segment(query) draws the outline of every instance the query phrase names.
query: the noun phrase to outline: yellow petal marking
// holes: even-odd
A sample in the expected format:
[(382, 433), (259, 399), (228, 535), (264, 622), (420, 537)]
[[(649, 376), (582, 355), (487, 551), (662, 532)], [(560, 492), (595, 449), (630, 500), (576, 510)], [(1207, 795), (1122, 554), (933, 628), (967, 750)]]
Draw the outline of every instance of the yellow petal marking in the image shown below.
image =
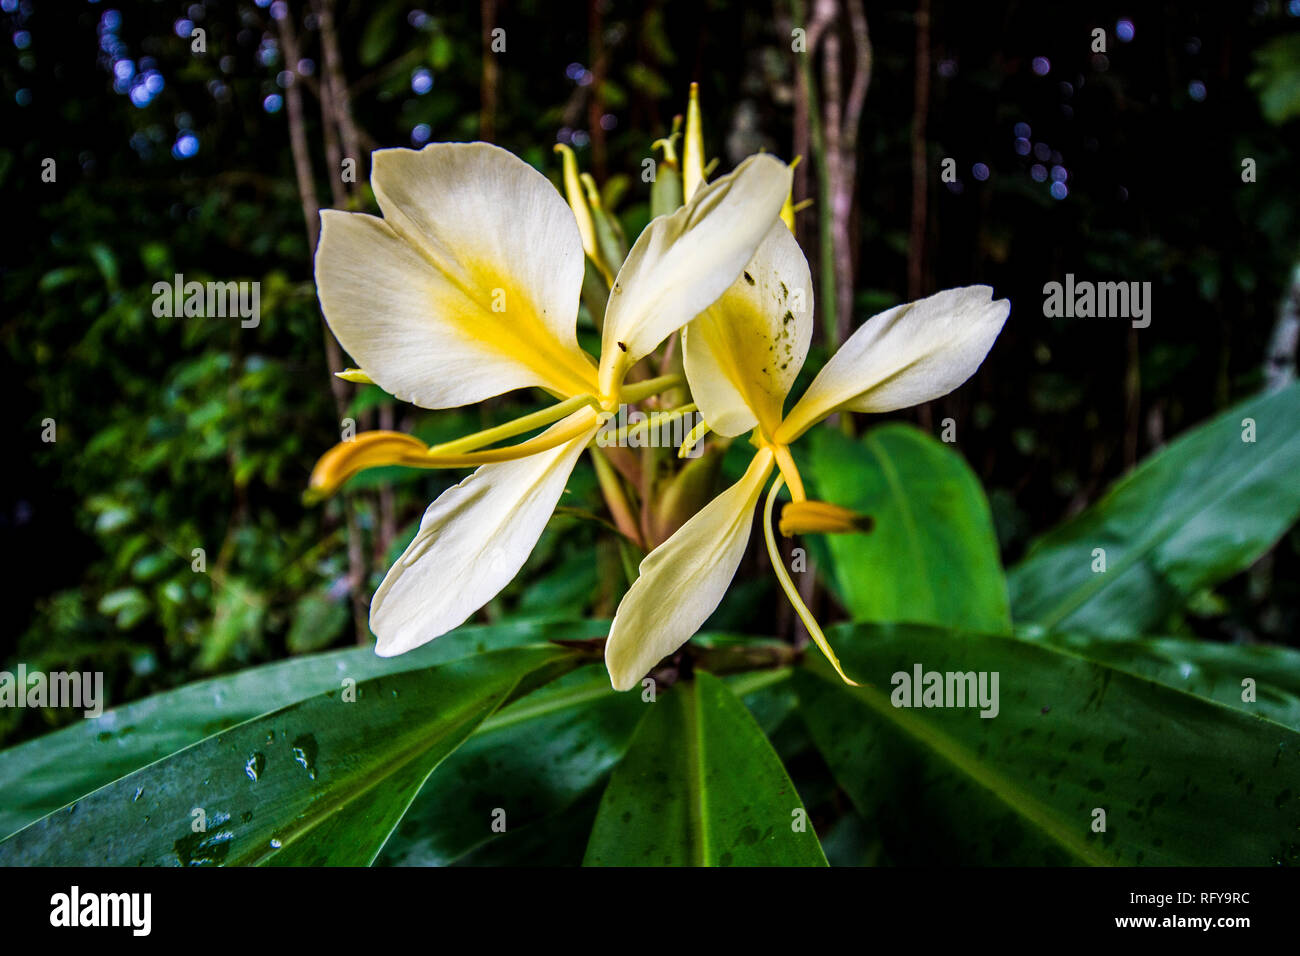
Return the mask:
[(717, 433), (735, 437), (758, 425), (771, 436), (781, 424), (784, 401), (804, 363), (812, 333), (812, 280), (805, 257), (793, 235), (781, 224), (774, 222), (757, 251), (729, 288), (682, 330), (684, 367), (695, 399)]
[[(540, 380), (566, 398), (596, 391), (595, 363), (578, 346), (574, 329), (577, 315), (546, 315), (547, 302), (539, 300), (525, 278), (529, 274), (510, 258), (518, 251), (510, 249), (503, 238), (486, 235), (452, 248), (440, 233), (427, 232), (420, 194), (407, 177), (428, 175), (430, 169), (411, 165), (436, 143), (417, 154), (407, 150), (382, 150), (376, 153), (372, 173), (377, 199), (385, 214), (382, 223), (409, 244), (441, 280), (430, 284), (432, 320), (452, 324), (460, 335), (478, 342), (486, 352), (502, 354), (537, 373)], [(554, 189), (544, 177), (513, 156), (495, 157), (495, 147), (473, 143), (482, 150), (478, 160), (487, 175), (516, 175), (520, 184), (534, 179), (541, 194), (527, 197), (529, 203), (538, 203), (545, 190)], [(445, 175), (465, 175), (472, 158), (466, 154), (457, 154), (455, 168), (449, 168)], [(455, 208), (455, 193), (446, 198), (447, 208)], [(518, 211), (520, 216), (541, 215), (530, 209)], [(380, 178), (380, 157), (386, 174)], [(506, 165), (486, 167), (491, 161)], [(450, 185), (462, 189), (454, 180)]]

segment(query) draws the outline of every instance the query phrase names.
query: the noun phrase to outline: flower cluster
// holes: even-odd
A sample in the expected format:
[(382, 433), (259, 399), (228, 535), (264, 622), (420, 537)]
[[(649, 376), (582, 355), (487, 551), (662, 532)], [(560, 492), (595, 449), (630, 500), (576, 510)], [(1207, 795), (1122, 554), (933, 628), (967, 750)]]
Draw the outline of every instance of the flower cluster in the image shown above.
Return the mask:
[[(673, 413), (698, 410), (705, 423), (686, 439), (693, 446), (708, 429), (727, 440), (748, 433), (755, 452), (743, 477), (684, 521), (646, 556), (612, 623), (604, 654), (614, 688), (627, 689), (688, 640), (719, 605), (747, 548), (755, 505), (775, 472), (764, 510), (767, 545), (779, 582), (821, 649), (839, 670), (835, 655), (793, 586), (776, 551), (770, 519), (777, 492), (788, 484), (792, 500), (780, 518), (781, 533), (859, 531), (865, 519), (828, 503), (809, 501), (789, 447), (814, 425), (839, 411), (886, 412), (941, 397), (965, 381), (982, 362), (1008, 316), (1009, 304), (981, 285), (952, 290), (882, 312), (861, 326), (830, 359), (787, 414), (784, 404), (807, 355), (813, 327), (813, 289), (807, 261), (792, 233), (791, 167), (768, 155), (750, 156), (728, 175), (706, 183), (697, 95), (693, 88), (679, 175), (674, 136), (655, 144), (665, 150), (652, 207), (657, 214), (626, 253), (617, 221), (601, 209), (599, 191), (563, 149), (564, 198), (545, 177), (507, 151), (480, 142), (382, 150), (373, 155), (372, 186), (383, 216), (324, 211), (315, 272), (322, 310), (335, 336), (361, 367), (346, 376), (376, 383), (397, 398), (431, 410), (462, 406), (525, 387), (541, 388), (555, 404), (502, 426), (431, 448), (409, 435), (367, 431), (325, 453), (312, 473), (312, 492), (328, 495), (362, 468), (395, 464), (429, 468), (478, 467), (427, 507), (417, 534), (372, 598), (370, 621), (380, 655), (402, 654), (462, 624), (515, 578), (541, 535), (581, 454), (590, 447), (599, 472), (609, 468), (593, 442), (603, 422), (622, 405), (688, 387), (691, 401)], [(579, 346), (576, 333), (579, 298), (594, 280), (605, 302), (597, 361)], [(682, 374), (636, 379), (633, 368), (680, 332)], [(514, 445), (488, 447), (542, 427), (542, 433)]]

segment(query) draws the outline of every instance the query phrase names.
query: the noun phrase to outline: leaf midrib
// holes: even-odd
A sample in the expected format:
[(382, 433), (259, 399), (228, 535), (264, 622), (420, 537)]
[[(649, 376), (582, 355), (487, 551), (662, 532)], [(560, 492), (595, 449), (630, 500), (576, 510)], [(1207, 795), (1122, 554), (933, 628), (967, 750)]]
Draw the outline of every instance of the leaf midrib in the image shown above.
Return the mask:
[(687, 686), (690, 690), (682, 695), (683, 715), (687, 726), (686, 741), (687, 772), (689, 791), (696, 798), (690, 801), (692, 843), (691, 849), (695, 851), (693, 866), (709, 866), (709, 844), (707, 827), (708, 813), (707, 796), (704, 785), (704, 759), (703, 723), (700, 712), (700, 693), (698, 684), (692, 680)]
[[(423, 754), (427, 753), (456, 733), (468, 723), (480, 723), (498, 707), (509, 695), (513, 685), (496, 694), (477, 697), (467, 704), (446, 731), (432, 740), (426, 737), (418, 738), (414, 744), (398, 752), (394, 759), (385, 763), (385, 774), (365, 774), (359, 786), (354, 784), (329, 790), (329, 794), (332, 798), (320, 813), (311, 814), (307, 823), (288, 834), (281, 841), (281, 846), (269, 852), (269, 847), (244, 861), (246, 865), (258, 865), (297, 842), (304, 836), (312, 833), (338, 811), (346, 809), (358, 799), (394, 777)], [(408, 807), (437, 765), (438, 761), (411, 791)], [(378, 855), (387, 839), (387, 835), (376, 846), (367, 865)], [(394, 826), (402, 820), (399, 814)], [(485, 715), (475, 720), (479, 712)]]
[(1034, 798), (1000, 775), (989, 770), (968, 756), (964, 747), (947, 736), (880, 700), (880, 693), (867, 685), (854, 688), (844, 687), (837, 677), (825, 675), (817, 665), (809, 670), (836, 692), (845, 692), (863, 703), (884, 720), (910, 736), (1007, 806), (1013, 813), (1029, 822), (1077, 858), (1091, 865), (1111, 865), (1110, 861), (1099, 855), (1085, 843), (1080, 841), (1068, 830), (1062, 828), (1051, 812)]

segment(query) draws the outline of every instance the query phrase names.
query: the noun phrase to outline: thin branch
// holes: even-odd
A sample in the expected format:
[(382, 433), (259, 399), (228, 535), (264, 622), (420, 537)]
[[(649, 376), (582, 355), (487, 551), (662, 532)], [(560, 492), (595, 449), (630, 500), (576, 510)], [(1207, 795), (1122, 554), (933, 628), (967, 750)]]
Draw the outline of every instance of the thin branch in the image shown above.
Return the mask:
[(330, 85), (330, 94), (338, 122), (344, 155), (357, 161), (359, 178), (361, 174), (362, 155), (361, 139), (352, 117), (350, 94), (344, 76), (341, 57), (331, 4), (328, 0), (312, 0), (317, 19), (325, 68), (325, 81)]
[[(301, 88), (298, 83), (290, 83), (286, 90), (286, 99), (291, 151), (309, 245), (309, 256), (313, 267), (319, 239), (320, 208), (308, 151)], [(362, 645), (370, 640), (365, 603), (361, 590), (366, 574), (360, 530), (351, 504), (346, 498), (343, 503), (347, 532), (350, 594), (357, 642)], [(297, 64), (300, 51), (294, 26), (286, 4), (276, 21), (282, 47), (289, 62)], [(327, 363), (331, 372), (343, 367), (342, 351), (328, 328), (322, 323)], [(330, 384), (339, 420), (345, 416), (348, 403), (348, 385), (331, 374)]]
[(328, 175), (334, 207), (346, 208), (348, 192), (345, 188), (342, 176), (342, 152), (340, 147), (337, 105), (333, 95), (333, 84), (327, 82), (319, 87), (322, 121), (323, 136), (328, 167)]
[(873, 49), (870, 39), (868, 24), (861, 0), (846, 0), (854, 49), (854, 72), (845, 112), (845, 145), (851, 154), (856, 154), (859, 133), (864, 105), (872, 74), (873, 64)]
[(858, 167), (858, 143), (863, 111), (872, 73), (873, 51), (862, 0), (846, 0), (850, 30), (853, 42), (854, 64), (853, 76), (845, 108), (842, 141), (844, 160), (841, 164), (843, 203), (840, 243), (844, 259), (839, 277), (841, 306), (840, 325), (841, 340), (846, 339), (852, 330), (853, 309), (858, 243), (852, 226)]
[(1300, 264), (1292, 270), (1289, 284), (1280, 306), (1277, 320), (1270, 338), (1264, 370), (1266, 390), (1270, 392), (1280, 390), (1296, 378), (1297, 347), (1300, 343)]
[[(310, 162), (305, 129), (305, 121), (300, 87), (295, 83), (290, 83), (286, 90), (286, 100), (292, 158), (294, 163), (295, 175), (309, 241), (310, 257), (314, 260), (319, 234), (319, 215), (320, 207)], [(290, 62), (297, 62), (299, 51), (297, 39), (290, 16), (286, 10), (276, 21), (282, 47)]]
[[(834, 297), (833, 320), (834, 337), (829, 344), (836, 345), (846, 338), (850, 319), (847, 299), (851, 299), (852, 260), (848, 246), (846, 217), (851, 200), (845, 189), (845, 169), (840, 38), (836, 30), (827, 30), (823, 44), (821, 96), (824, 114), (823, 123), (828, 202), (821, 213), (830, 222), (830, 244), (822, 253), (824, 259), (832, 263)], [(834, 0), (818, 0), (818, 8), (834, 8)], [(845, 289), (846, 277), (849, 283), (847, 293)]]
[[(805, 35), (806, 47), (804, 52), (796, 55), (802, 93), (809, 134), (811, 159), (817, 170), (819, 208), (816, 216), (818, 227), (819, 300), (822, 304), (823, 328), (828, 345), (833, 348), (838, 344), (835, 302), (837, 297), (834, 264), (831, 251), (833, 238), (830, 214), (831, 200), (826, 145), (824, 139), (813, 62), (822, 37), (835, 15), (833, 1), (818, 0), (812, 21), (807, 24)], [(802, 23), (806, 12), (803, 0), (792, 0), (792, 14), (796, 23)]]

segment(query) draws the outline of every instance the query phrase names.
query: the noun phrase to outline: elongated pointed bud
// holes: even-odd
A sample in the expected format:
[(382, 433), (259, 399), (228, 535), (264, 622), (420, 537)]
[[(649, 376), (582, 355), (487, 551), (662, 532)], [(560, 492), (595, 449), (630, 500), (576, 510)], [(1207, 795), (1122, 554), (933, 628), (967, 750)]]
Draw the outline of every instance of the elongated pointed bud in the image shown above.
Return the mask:
[(723, 459), (722, 446), (714, 446), (699, 457), (688, 460), (686, 465), (669, 480), (656, 489), (657, 497), (649, 517), (650, 547), (656, 547), (665, 541), (711, 500)]
[(609, 276), (616, 275), (627, 255), (627, 245), (620, 225), (615, 217), (604, 210), (599, 190), (593, 177), (587, 173), (582, 173), (580, 178), (591, 213), (594, 226), (597, 246), (600, 256), (600, 263)]
[(684, 201), (689, 202), (694, 194), (705, 181), (704, 168), (705, 164), (701, 114), (699, 102), (698, 83), (691, 83), (686, 121), (683, 154), (683, 181)]
[(610, 286), (600, 269), (591, 259), (587, 258), (584, 264), (584, 273), (580, 296), (596, 329), (600, 331), (603, 327), (603, 319), (608, 303)]
[(554, 151), (562, 156), (563, 179), (566, 199), (576, 219), (584, 251), (589, 258), (595, 263), (608, 280), (613, 281), (608, 267), (602, 260), (593, 216), (585, 195), (575, 156), (571, 148), (563, 144), (555, 144)]
[(595, 470), (598, 483), (616, 527), (627, 538), (639, 546), (642, 544), (640, 529), (617, 474), (601, 450), (594, 447), (591, 450), (591, 457)]

